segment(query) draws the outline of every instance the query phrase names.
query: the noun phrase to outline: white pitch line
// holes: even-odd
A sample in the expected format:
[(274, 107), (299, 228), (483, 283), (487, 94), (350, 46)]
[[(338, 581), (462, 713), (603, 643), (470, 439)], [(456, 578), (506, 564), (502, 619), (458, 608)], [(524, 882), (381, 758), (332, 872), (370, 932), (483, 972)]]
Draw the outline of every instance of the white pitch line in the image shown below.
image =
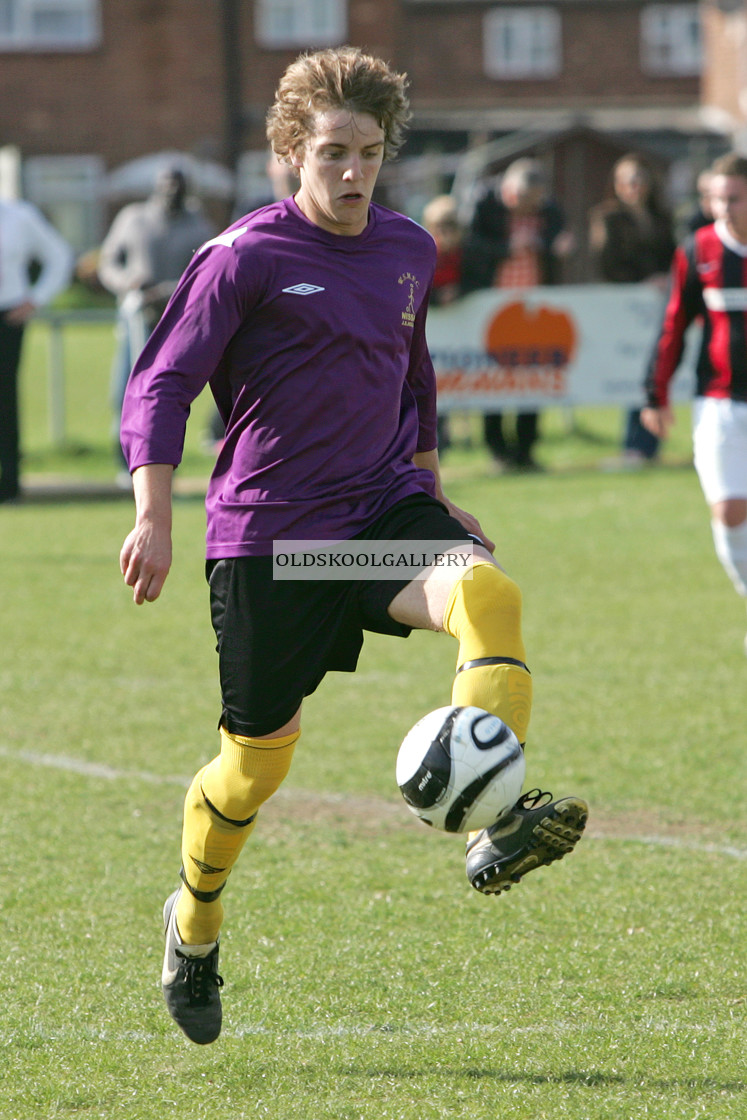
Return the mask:
[[(618, 838), (631, 840), (648, 845), (694, 850), (703, 853), (709, 853), (725, 855), (738, 859), (747, 859), (747, 850), (725, 845), (718, 845), (711, 843), (697, 843), (673, 837), (651, 835), (649, 836), (625, 837)], [(597, 837), (603, 839), (608, 839), (608, 837)]]
[[(186, 791), (191, 781), (191, 777), (179, 775), (166, 775), (140, 770), (119, 770), (107, 765), (64, 755), (54, 755), (25, 751), (13, 751), (0, 745), (0, 757), (23, 763), (75, 773), (91, 778), (98, 778), (110, 781), (136, 781), (151, 785), (176, 785)], [(691, 841), (677, 837), (654, 835), (631, 835), (611, 836), (591, 834), (588, 838), (613, 842), (626, 842), (720, 855), (740, 860), (747, 859), (747, 850), (728, 845), (721, 845)], [(274, 797), (292, 796), (295, 800), (301, 798), (337, 805), (343, 804), (347, 799), (344, 794), (324, 794), (281, 788)]]
[(177, 784), (186, 789), (191, 779), (175, 775), (161, 775), (145, 771), (121, 771), (106, 765), (64, 755), (54, 755), (25, 751), (12, 751), (0, 745), (0, 756), (16, 761), (38, 766), (76, 773), (86, 777), (117, 781), (136, 780), (152, 785), (161, 784)]
[[(443, 1025), (428, 1022), (335, 1024), (324, 1027), (296, 1028), (255, 1024), (222, 1027), (221, 1039), (268, 1038), (276, 1040), (295, 1039), (325, 1043), (338, 1039), (363, 1038), (381, 1038), (385, 1040), (406, 1040), (412, 1038), (449, 1038), (456, 1035), (457, 1041), (474, 1035), (480, 1038), (494, 1033), (507, 1040), (523, 1036), (541, 1035), (555, 1039), (572, 1036), (605, 1034), (605, 1027), (591, 1023), (576, 1023), (559, 1019), (550, 1026), (546, 1023), (510, 1027), (503, 1023), (467, 1023)], [(162, 1034), (145, 1029), (118, 1031), (82, 1025), (40, 1029), (34, 1021), (25, 1031), (0, 1029), (0, 1042), (8, 1045), (17, 1039), (51, 1044), (63, 1042), (145, 1045), (162, 1040)], [(648, 1036), (655, 1033), (687, 1032), (695, 1037), (715, 1036), (723, 1032), (724, 1023), (720, 1021), (693, 1023), (685, 1018), (668, 1020), (664, 1018), (659, 1020), (648, 1020), (637, 1027)], [(182, 1036), (174, 1035), (175, 1042), (182, 1043)]]

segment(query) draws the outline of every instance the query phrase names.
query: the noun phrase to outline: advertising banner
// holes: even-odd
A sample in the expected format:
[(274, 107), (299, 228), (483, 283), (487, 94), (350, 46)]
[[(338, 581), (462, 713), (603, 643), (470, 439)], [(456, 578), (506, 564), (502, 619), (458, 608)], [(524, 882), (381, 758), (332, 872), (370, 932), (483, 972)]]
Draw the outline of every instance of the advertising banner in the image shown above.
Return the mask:
[[(480, 290), (447, 306), (430, 308), (426, 335), (438, 378), (439, 411), (524, 409), (595, 404), (633, 406), (643, 405), (642, 382), (664, 313), (664, 295), (652, 285), (590, 285)], [(693, 328), (672, 393), (674, 399), (688, 399), (692, 395), (694, 356), (697, 350), (697, 328)]]

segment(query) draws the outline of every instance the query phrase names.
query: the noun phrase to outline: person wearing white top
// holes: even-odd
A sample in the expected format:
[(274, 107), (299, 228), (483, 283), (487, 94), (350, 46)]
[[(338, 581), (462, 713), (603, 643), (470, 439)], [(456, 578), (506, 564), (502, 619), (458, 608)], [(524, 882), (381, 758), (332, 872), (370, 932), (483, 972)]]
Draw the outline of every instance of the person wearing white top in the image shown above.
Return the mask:
[[(19, 444), (18, 379), (22, 341), (25, 326), (38, 307), (47, 303), (70, 283), (75, 259), (71, 247), (32, 204), (18, 200), (0, 200), (0, 503), (17, 499), (20, 493), (19, 476), (20, 448)], [(32, 265), (38, 266), (38, 274), (32, 279)]]

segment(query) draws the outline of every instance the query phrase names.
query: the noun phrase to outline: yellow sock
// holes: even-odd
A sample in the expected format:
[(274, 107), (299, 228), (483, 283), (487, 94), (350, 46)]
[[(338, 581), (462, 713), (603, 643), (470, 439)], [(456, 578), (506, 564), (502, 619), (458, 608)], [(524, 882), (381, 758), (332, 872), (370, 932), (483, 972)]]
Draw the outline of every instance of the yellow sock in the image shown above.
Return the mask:
[[(531, 710), (532, 680), (525, 663), (526, 654), (521, 632), (521, 593), (519, 588), (502, 570), (486, 561), (478, 561), (471, 568), (472, 578), (462, 578), (454, 585), (444, 613), (444, 630), (458, 639), (457, 671), (452, 690), (453, 705), (480, 707), (496, 715), (512, 729), (521, 743), (525, 742)], [(470, 832), (468, 842), (479, 833)]]
[(185, 884), (178, 901), (176, 920), (182, 940), (188, 944), (206, 944), (216, 940), (223, 920), (223, 909), (220, 894), (243, 845), (253, 829), (260, 806), (278, 789), (288, 772), (300, 732), (273, 739), (256, 739), (233, 735), (221, 728), (221, 753), (195, 776), (185, 800), (182, 846), (182, 877)]
[(521, 593), (518, 587), (501, 569), (486, 561), (478, 561), (471, 568), (471, 578), (462, 577), (453, 588), (444, 613), (444, 629), (458, 640), (457, 672), (452, 689), (452, 704), (481, 707), (502, 719), (514, 732), (521, 743), (525, 742), (530, 717), (532, 694), (531, 676), (525, 664), (526, 654), (521, 632)]

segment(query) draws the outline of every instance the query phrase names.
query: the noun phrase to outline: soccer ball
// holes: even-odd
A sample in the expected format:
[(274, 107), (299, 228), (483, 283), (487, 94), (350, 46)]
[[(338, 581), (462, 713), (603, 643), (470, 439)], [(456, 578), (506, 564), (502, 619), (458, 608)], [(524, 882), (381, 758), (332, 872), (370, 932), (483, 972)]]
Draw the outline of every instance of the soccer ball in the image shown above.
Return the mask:
[(415, 724), (403, 740), (397, 756), (396, 780), (409, 809), (425, 823), (443, 831), (459, 833), (488, 827), (514, 805), (520, 796), (525, 774), (524, 755), (516, 735), (497, 717), (478, 707), (446, 706), (430, 712)]

